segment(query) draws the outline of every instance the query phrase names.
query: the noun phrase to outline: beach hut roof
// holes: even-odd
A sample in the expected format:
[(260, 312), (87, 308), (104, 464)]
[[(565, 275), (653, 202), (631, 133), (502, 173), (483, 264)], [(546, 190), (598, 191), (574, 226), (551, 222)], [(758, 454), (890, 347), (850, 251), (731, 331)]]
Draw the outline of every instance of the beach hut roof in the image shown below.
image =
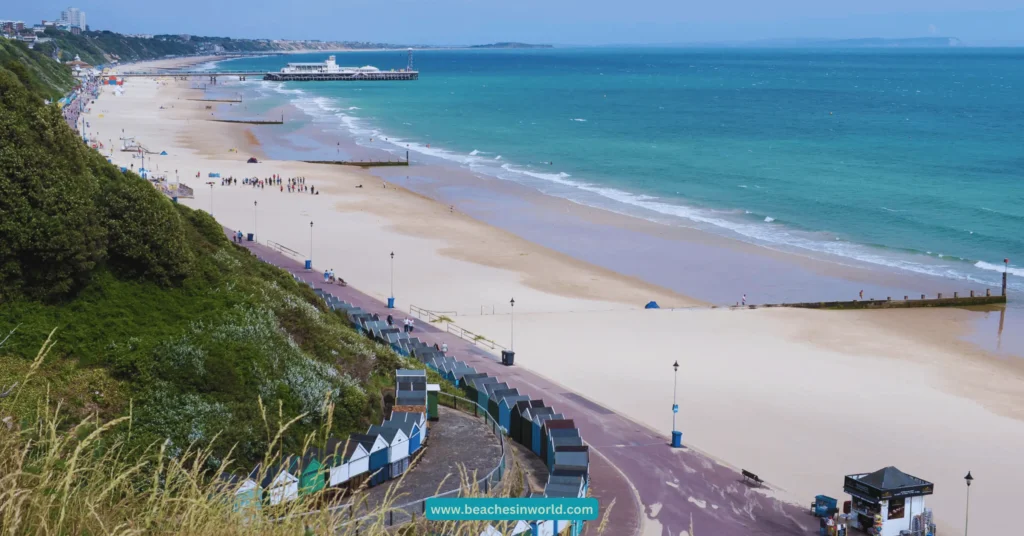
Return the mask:
[(582, 438), (578, 435), (571, 436), (549, 436), (549, 441), (553, 449), (557, 452), (564, 447), (579, 446), (583, 446)]
[(413, 421), (408, 421), (404, 419), (391, 419), (393, 420), (384, 421), (381, 426), (385, 428), (395, 428), (401, 430), (407, 437), (411, 437), (415, 428), (418, 426), (418, 423)]
[(507, 383), (497, 383), (493, 384), (486, 384), (485, 388), (489, 398), (492, 399), (496, 399), (498, 391), (505, 391), (509, 390)]
[(416, 424), (423, 422), (425, 418), (424, 414), (415, 412), (393, 412), (390, 420), (404, 420), (409, 422), (418, 423)]
[(269, 487), (283, 472), (286, 476), (286, 480), (296, 480), (296, 474), (299, 463), (299, 459), (295, 456), (288, 456), (280, 463), (271, 465), (263, 475), (260, 485), (264, 489)]
[(437, 392), (441, 391), (441, 389), (440, 384), (427, 384), (427, 391), (430, 392)]
[(350, 434), (350, 440), (354, 441), (363, 446), (367, 453), (373, 452), (373, 446), (377, 443), (379, 434), (371, 433), (365, 434)]
[(551, 407), (543, 406), (538, 407), (529, 407), (524, 410), (522, 414), (522, 418), (532, 421), (540, 415), (551, 415), (555, 412)]
[(575, 428), (574, 420), (570, 419), (556, 419), (552, 418), (544, 421), (543, 426), (549, 429)]
[(529, 400), (529, 397), (525, 395), (512, 395), (510, 396), (506, 396), (501, 399), (499, 403), (504, 405), (510, 409), (516, 406), (517, 402), (524, 402)]
[(554, 464), (556, 469), (559, 467), (573, 467), (586, 468), (589, 464), (589, 454), (587, 450), (577, 451), (570, 451), (556, 450), (554, 454)]
[(496, 383), (499, 381), (495, 378), (490, 376), (485, 376), (471, 380), (472, 385), (479, 391), (481, 390), (485, 390), (485, 386), (490, 383)]
[(421, 369), (396, 369), (396, 376), (404, 376), (421, 377), (426, 378), (426, 371)]
[(543, 427), (545, 423), (549, 420), (556, 420), (565, 418), (563, 414), (555, 413), (540, 413), (535, 415), (533, 420), (540, 426)]
[(376, 433), (386, 441), (388, 445), (393, 445), (396, 441), (407, 440), (408, 436), (400, 428), (391, 428), (383, 426), (374, 425), (370, 427), (370, 433)]

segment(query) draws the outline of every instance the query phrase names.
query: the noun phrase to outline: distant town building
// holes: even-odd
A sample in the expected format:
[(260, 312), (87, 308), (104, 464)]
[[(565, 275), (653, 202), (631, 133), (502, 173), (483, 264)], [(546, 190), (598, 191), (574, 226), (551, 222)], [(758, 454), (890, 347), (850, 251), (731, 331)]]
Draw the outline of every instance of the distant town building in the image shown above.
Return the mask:
[(81, 31), (86, 28), (86, 14), (77, 8), (70, 7), (61, 12), (61, 16), (60, 21), (72, 28), (78, 27)]
[(4, 20), (0, 20), (0, 33), (10, 36), (22, 33), (25, 27), (23, 21)]

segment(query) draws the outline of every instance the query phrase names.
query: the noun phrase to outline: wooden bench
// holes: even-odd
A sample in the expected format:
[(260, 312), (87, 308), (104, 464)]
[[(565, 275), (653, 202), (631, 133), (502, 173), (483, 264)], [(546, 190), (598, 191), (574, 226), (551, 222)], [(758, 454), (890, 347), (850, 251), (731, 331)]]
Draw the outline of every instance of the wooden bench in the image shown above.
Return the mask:
[(750, 482), (757, 486), (760, 486), (764, 484), (764, 481), (757, 475), (745, 469), (740, 471), (745, 481)]

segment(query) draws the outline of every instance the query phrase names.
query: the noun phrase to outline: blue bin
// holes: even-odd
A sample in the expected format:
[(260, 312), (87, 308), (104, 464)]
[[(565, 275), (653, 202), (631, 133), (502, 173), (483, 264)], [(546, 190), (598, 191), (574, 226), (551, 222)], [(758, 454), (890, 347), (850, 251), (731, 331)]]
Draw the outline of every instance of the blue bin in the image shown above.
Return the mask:
[(681, 431), (672, 431), (672, 439), (671, 446), (674, 448), (681, 448), (682, 446), (681, 440), (682, 436)]
[(304, 266), (306, 270), (311, 270), (312, 268), (312, 261), (310, 260), (306, 260)]
[(178, 197), (174, 196), (176, 197), (172, 197), (172, 201), (175, 205), (176, 204), (178, 203)]
[(395, 307), (395, 298), (390, 296), (387, 300), (387, 308), (390, 309), (394, 309)]
[(254, 234), (252, 233), (248, 233), (247, 236), (247, 241), (251, 242), (254, 241)]

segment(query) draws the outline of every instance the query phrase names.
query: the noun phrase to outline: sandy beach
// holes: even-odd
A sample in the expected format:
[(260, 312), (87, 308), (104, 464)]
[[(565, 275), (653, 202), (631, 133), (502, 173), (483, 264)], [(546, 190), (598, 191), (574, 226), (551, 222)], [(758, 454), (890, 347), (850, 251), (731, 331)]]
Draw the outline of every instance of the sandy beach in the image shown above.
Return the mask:
[[(122, 134), (165, 156), (147, 155), (145, 163), (151, 174), (179, 180), (195, 189), (195, 199), (180, 199), (186, 205), (211, 212), (223, 224), (292, 250), (320, 270), (332, 268), (354, 287), (382, 299), (394, 295), (401, 310), (414, 305), (452, 317), (455, 322), (501, 344), (510, 345), (509, 299), (515, 297), (515, 347), (518, 363), (668, 436), (671, 427), (672, 361), (679, 360), (680, 427), (686, 443), (724, 463), (758, 472), (785, 499), (804, 505), (820, 492), (842, 499), (842, 476), (892, 465), (936, 484), (935, 495), (928, 498), (945, 534), (963, 530), (964, 475), (970, 469), (977, 480), (972, 490), (971, 529), (979, 534), (997, 534), (1008, 529), (1024, 468), (1013, 456), (1024, 449), (1024, 366), (990, 355), (961, 339), (968, 335), (972, 312), (949, 310), (833, 312), (785, 309), (755, 310), (718, 309), (667, 288), (591, 264), (530, 241), (358, 168), (266, 160), (249, 127), (212, 121), (208, 103), (187, 100), (204, 94), (169, 79), (128, 79), (121, 97), (106, 88), (88, 115), (89, 134), (105, 144), (105, 153), (121, 166), (141, 167), (140, 157), (116, 150)], [(243, 177), (265, 177), (304, 177), (321, 195), (281, 192), (276, 185), (258, 189), (242, 185)], [(210, 172), (238, 179), (238, 185), (224, 187)], [(642, 305), (653, 298), (666, 310), (644, 311)], [(246, 164), (249, 155), (261, 159), (259, 164)], [(147, 67), (175, 66), (157, 61)]]

